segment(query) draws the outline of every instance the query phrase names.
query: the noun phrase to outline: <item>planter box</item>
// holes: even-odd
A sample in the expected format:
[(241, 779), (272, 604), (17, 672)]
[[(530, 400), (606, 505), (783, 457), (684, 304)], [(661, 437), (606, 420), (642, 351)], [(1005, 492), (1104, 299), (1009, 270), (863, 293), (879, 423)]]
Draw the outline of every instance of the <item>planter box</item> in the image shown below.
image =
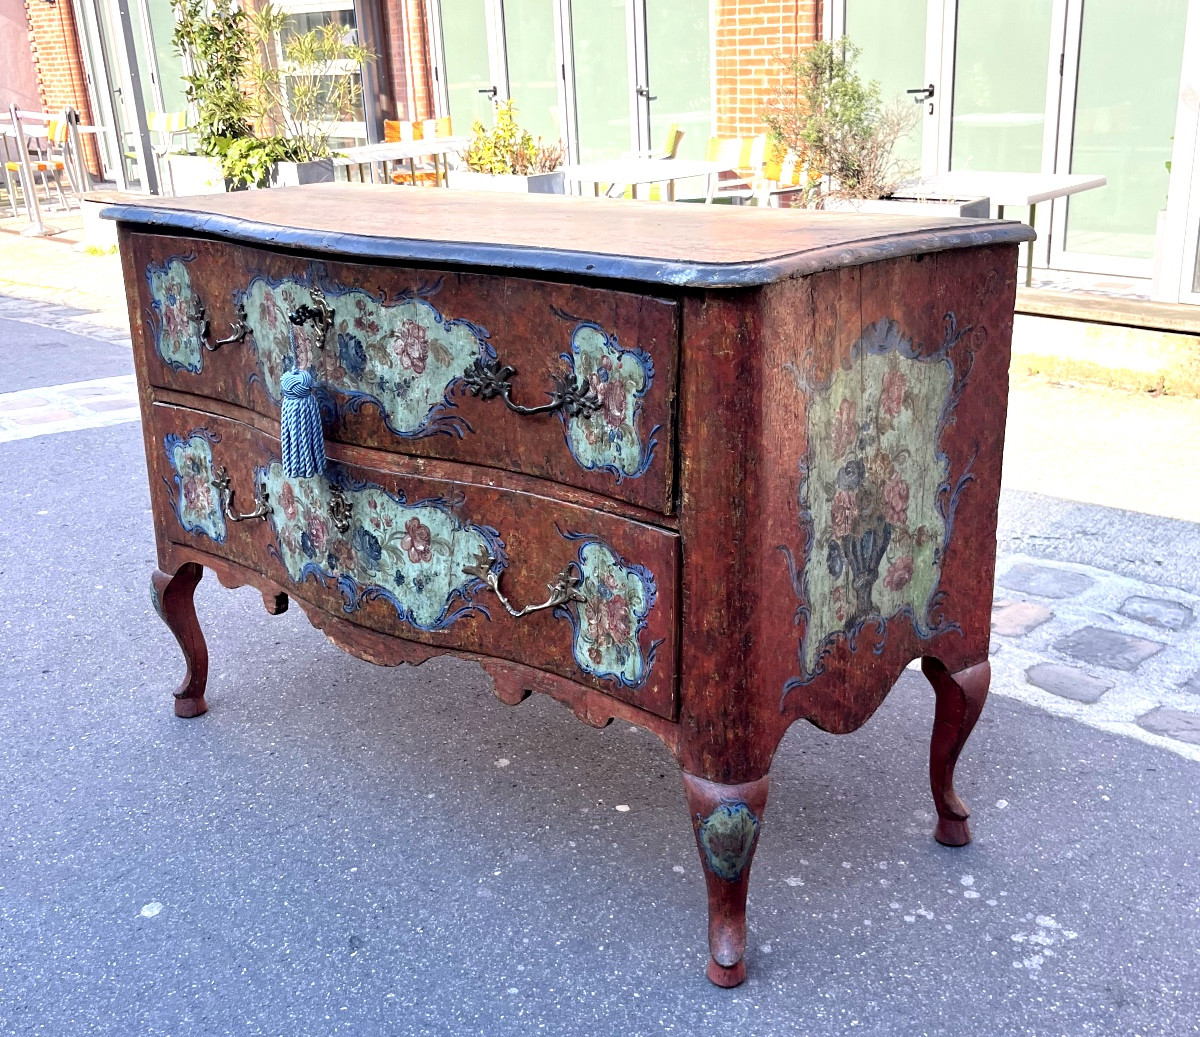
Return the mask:
[(100, 212), (106, 207), (117, 202), (129, 201), (129, 195), (113, 191), (97, 191), (85, 194), (82, 198), (80, 207), (83, 229), (83, 240), (80, 247), (112, 251), (117, 247), (116, 225), (112, 221), (100, 218)]
[(275, 162), (269, 185), (275, 187), (295, 186), (318, 183), (334, 182), (334, 167), (332, 159), (327, 158), (303, 162)]
[(523, 176), (515, 175), (501, 175), (482, 173), (466, 170), (452, 170), (447, 174), (448, 186), (455, 189), (509, 193), (530, 193), (565, 194), (565, 174), (561, 171)]
[(163, 157), (161, 164), (164, 193), (180, 196), (226, 193), (226, 186), (219, 160), (210, 156), (169, 154)]
[(954, 199), (934, 198), (920, 199), (890, 198), (871, 200), (849, 199), (824, 199), (824, 209), (831, 211), (857, 212), (873, 214), (887, 214), (928, 217), (965, 217), (990, 218), (990, 199), (984, 196), (966, 199)]

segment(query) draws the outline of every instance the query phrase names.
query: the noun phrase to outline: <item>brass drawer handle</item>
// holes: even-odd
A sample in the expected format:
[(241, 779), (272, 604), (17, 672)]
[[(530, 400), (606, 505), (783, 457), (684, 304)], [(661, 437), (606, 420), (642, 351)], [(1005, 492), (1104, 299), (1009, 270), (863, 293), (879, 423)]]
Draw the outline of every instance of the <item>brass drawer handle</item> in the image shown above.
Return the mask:
[(311, 322), (318, 332), (318, 344), (323, 347), (330, 329), (334, 322), (334, 314), (326, 299), (322, 290), (318, 287), (309, 289), (313, 304), (303, 303), (288, 315), (289, 322), (298, 327)]
[(571, 601), (583, 602), (587, 600), (579, 589), (584, 575), (577, 562), (573, 560), (557, 575), (553, 582), (547, 585), (550, 595), (544, 603), (518, 609), (513, 606), (500, 589), (500, 573), (491, 570), (495, 560), (486, 549), (481, 549), (478, 553), (474, 564), (463, 567), (462, 573), (482, 579), (495, 594), (510, 615), (517, 618), (536, 612), (557, 607)]
[(243, 304), (239, 303), (237, 313), (239, 319), (230, 325), (232, 331), (228, 337), (218, 339), (210, 343), (208, 339), (211, 331), (211, 323), (207, 315), (206, 307), (197, 295), (193, 300), (192, 307), (186, 314), (188, 320), (195, 326), (202, 345), (209, 351), (215, 351), (224, 345), (241, 342), (251, 330), (246, 322), (247, 315)]
[(221, 466), (214, 470), (212, 482), (217, 492), (221, 508), (227, 520), (237, 522), (258, 519), (264, 519), (271, 513), (265, 483), (257, 485), (255, 489), (256, 508), (249, 513), (238, 514), (233, 510), (234, 494), (230, 484), (231, 480), (225, 468)]
[(511, 411), (524, 416), (563, 411), (569, 417), (589, 416), (603, 407), (603, 402), (586, 381), (574, 381), (555, 376), (550, 394), (551, 402), (542, 406), (528, 407), (514, 403), (511, 398), (511, 380), (517, 373), (516, 369), (498, 362), (487, 363), (477, 358), (474, 365), (466, 370), (462, 378), (462, 389), (467, 393), (485, 400), (500, 397)]
[(348, 532), (351, 526), (352, 505), (338, 486), (330, 486), (327, 512), (332, 523), (339, 532), (344, 534)]

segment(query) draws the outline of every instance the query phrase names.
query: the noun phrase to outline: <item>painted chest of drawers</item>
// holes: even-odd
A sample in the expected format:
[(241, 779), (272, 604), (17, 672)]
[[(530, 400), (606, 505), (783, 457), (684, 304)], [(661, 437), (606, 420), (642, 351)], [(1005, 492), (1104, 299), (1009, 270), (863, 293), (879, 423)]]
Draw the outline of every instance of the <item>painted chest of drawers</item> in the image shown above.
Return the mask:
[[(174, 698), (179, 717), (203, 714), (209, 655), (191, 601), (204, 567), (229, 586), (254, 585), (273, 614), (295, 601), (338, 646), (385, 666), (451, 652), (480, 661), (507, 704), (546, 692), (596, 727), (618, 718), (652, 730), (678, 760), (709, 895), (709, 978), (728, 987), (745, 978), (746, 890), (763, 819), (772, 755), (790, 723), (803, 718), (830, 732), (849, 732), (868, 720), (908, 663), (918, 658), (937, 695), (929, 769), (942, 843), (968, 842), (967, 809), (953, 790), (953, 768), (987, 695), (989, 624), (1017, 246), (1030, 233), (1020, 224), (518, 197), (338, 185), (114, 205), (106, 214), (119, 221), (157, 538), (156, 607), (181, 644), (188, 671)], [(327, 461), (320, 475), (297, 474), (281, 441), (281, 419), (297, 371), (308, 373)]]

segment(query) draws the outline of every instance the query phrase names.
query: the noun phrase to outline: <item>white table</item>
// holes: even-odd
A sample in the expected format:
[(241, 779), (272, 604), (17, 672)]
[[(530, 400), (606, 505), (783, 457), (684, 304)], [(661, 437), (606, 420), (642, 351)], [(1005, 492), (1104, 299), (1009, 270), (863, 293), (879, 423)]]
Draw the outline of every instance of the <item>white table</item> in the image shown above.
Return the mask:
[(675, 181), (695, 177), (707, 177), (706, 202), (712, 202), (718, 174), (729, 168), (722, 163), (684, 159), (624, 158), (569, 165), (563, 169), (566, 179), (583, 183), (592, 183), (598, 196), (601, 182), (614, 185), (607, 190), (610, 195), (615, 189), (615, 185), (635, 187), (641, 184), (668, 183), (668, 198), (673, 200)]
[(469, 144), (469, 138), (461, 136), (450, 136), (408, 141), (386, 142), (342, 149), (333, 159), (334, 166), (371, 166), (373, 180), (375, 165), (385, 166), (390, 162), (408, 162), (415, 181), (415, 160), (427, 156), (434, 157), (435, 177), (444, 184), (445, 178), (439, 159), (460, 152)]
[[(1030, 210), (1029, 225), (1034, 225), (1038, 203), (1106, 186), (1106, 177), (1101, 175), (971, 171), (965, 170), (907, 181), (892, 193), (892, 197), (905, 198), (988, 196), (997, 206), (998, 216), (1003, 219), (1005, 206), (1028, 206)], [(1028, 244), (1026, 267), (1026, 287), (1032, 283), (1033, 241)]]

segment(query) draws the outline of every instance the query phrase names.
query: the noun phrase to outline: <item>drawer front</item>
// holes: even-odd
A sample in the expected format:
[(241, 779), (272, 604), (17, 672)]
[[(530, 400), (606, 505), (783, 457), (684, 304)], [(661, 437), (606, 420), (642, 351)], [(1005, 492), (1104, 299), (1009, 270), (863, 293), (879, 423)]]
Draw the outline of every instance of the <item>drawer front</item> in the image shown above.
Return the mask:
[[(219, 556), (266, 575), (296, 597), (366, 627), (403, 638), (521, 662), (577, 681), (670, 719), (676, 708), (678, 537), (673, 533), (609, 514), (471, 480), (487, 472), (463, 468), (465, 480), (415, 474), (426, 462), (382, 454), (379, 468), (331, 461), (325, 476), (293, 479), (282, 474), (278, 441), (242, 423), (158, 403), (151, 410), (151, 481), (157, 528), (167, 539)], [(514, 617), (500, 595), (517, 611), (534, 604), (546, 607)]]
[(673, 512), (673, 417), (679, 332), (677, 304), (632, 294), (513, 278), (310, 260), (227, 243), (134, 233), (130, 238), (138, 284), (145, 370), (152, 384), (236, 403), (268, 416), (279, 416), (281, 375), (292, 369), (309, 369), (318, 383), (327, 440), (505, 469), (573, 485), (666, 514)]

